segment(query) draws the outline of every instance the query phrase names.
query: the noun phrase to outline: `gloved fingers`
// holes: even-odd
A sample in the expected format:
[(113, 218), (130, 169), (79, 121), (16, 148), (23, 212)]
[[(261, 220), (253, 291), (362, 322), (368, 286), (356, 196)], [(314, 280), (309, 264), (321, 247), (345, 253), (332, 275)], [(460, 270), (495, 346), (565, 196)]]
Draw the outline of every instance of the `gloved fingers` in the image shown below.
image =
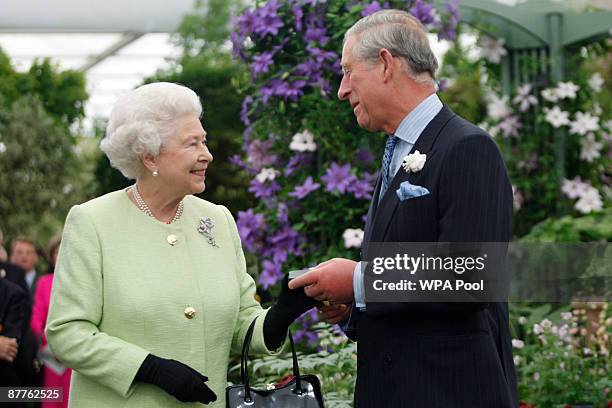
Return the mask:
[(197, 393), (198, 397), (197, 401), (207, 404), (213, 402), (217, 400), (217, 396), (216, 395), (206, 384), (202, 383), (200, 383), (197, 388)]

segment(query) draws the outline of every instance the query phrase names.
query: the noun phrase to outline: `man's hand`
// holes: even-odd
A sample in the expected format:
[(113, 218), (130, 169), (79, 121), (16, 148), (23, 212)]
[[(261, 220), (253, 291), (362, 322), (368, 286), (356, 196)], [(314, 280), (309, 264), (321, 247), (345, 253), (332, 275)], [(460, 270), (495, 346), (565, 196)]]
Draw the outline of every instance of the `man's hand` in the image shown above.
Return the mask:
[(18, 345), (16, 339), (3, 336), (0, 336), (0, 359), (7, 361), (11, 363), (13, 362), (17, 354), (18, 350)]
[(349, 317), (352, 305), (350, 304), (333, 304), (328, 306), (322, 305), (317, 307), (317, 309), (325, 321), (330, 324), (336, 324), (344, 321), (348, 319)]
[(334, 304), (343, 303), (351, 303), (354, 297), (353, 292), (353, 274), (356, 266), (356, 262), (348, 259), (340, 258), (334, 258), (318, 265), (305, 274), (294, 279), (289, 282), (289, 288), (293, 289), (305, 287), (304, 292), (309, 296), (319, 301), (326, 301)]

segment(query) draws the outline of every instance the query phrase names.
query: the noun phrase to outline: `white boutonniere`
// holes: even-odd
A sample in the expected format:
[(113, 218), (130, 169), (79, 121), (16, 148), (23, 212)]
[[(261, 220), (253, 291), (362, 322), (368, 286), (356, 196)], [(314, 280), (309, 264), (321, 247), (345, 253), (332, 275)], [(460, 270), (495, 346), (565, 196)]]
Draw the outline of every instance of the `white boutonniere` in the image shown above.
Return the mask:
[(415, 173), (421, 171), (426, 161), (426, 154), (421, 154), (417, 149), (415, 152), (408, 155), (404, 157), (402, 165), (406, 172), (411, 172)]

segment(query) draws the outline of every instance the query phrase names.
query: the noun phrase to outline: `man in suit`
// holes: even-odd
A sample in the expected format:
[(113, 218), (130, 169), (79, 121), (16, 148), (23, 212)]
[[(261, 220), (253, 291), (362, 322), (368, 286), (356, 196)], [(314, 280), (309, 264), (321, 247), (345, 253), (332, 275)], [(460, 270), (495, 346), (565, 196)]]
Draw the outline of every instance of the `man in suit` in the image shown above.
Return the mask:
[[(349, 101), (360, 127), (376, 132), (382, 131), (388, 135), (382, 167), (366, 222), (363, 242), (505, 242), (509, 241), (512, 209), (512, 191), (497, 145), (485, 131), (462, 119), (441, 103), (436, 93), (434, 78), (437, 62), (430, 48), (425, 30), (420, 23), (406, 12), (395, 10), (384, 10), (361, 19), (345, 35), (342, 57), (343, 77), (338, 93), (339, 99)], [(506, 303), (383, 303), (365, 302), (361, 264), (347, 259), (331, 259), (289, 283), (291, 288), (305, 286), (306, 294), (326, 304), (320, 308), (329, 322), (343, 321), (347, 335), (358, 342), (358, 364), (355, 400), (355, 408), (434, 407), (506, 408), (518, 406)], [(400, 201), (396, 191), (404, 181), (424, 187), (430, 192), (422, 196)], [(427, 156), (421, 171), (407, 172), (402, 167), (403, 157), (417, 151)]]
[(29, 325), (32, 309), (32, 301), (34, 294), (37, 273), (35, 267), (38, 260), (38, 254), (35, 242), (31, 239), (26, 237), (18, 237), (11, 242), (10, 263), (20, 269), (18, 274), (9, 266), (5, 264), (5, 269), (7, 273), (7, 278), (23, 287), (25, 283), (27, 299), (27, 304), (25, 314), (25, 324), (17, 358), (15, 363), (22, 386), (41, 386), (41, 376), (39, 368), (37, 364), (36, 357), (40, 340), (36, 338), (31, 330)]
[(16, 368), (14, 362), (18, 354), (18, 345), (21, 340), (23, 331), (27, 304), (27, 295), (19, 286), (5, 279), (0, 279), (0, 386), (16, 386), (20, 385)]

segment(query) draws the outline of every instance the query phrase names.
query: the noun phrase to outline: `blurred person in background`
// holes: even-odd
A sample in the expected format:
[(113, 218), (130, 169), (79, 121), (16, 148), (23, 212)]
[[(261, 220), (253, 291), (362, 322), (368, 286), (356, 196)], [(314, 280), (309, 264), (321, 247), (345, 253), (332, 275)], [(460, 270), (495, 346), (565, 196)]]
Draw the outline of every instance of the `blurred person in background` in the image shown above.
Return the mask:
[(36, 265), (38, 261), (38, 254), (35, 241), (27, 237), (18, 237), (12, 241), (11, 246), (10, 262), (15, 265), (24, 270), (25, 274), (24, 276), (30, 293), (32, 296), (37, 276)]
[(44, 334), (48, 313), (56, 262), (61, 240), (61, 236), (55, 236), (49, 242), (47, 254), (49, 266), (48, 273), (40, 277), (37, 282), (33, 303), (32, 316), (30, 322), (30, 327), (34, 335), (39, 340), (39, 348), (38, 357), (42, 364), (42, 385), (45, 387), (59, 387), (63, 388), (63, 403), (47, 402), (42, 402), (41, 408), (67, 407), (71, 374), (71, 370), (59, 362), (54, 356), (48, 346), (46, 337)]
[[(29, 237), (19, 236), (11, 241), (10, 263), (18, 268), (12, 274), (11, 280), (25, 288), (27, 297), (27, 301), (24, 324), (22, 335), (22, 340), (19, 346), (19, 351), (15, 363), (19, 377), (21, 381), (21, 386), (28, 386), (32, 387), (41, 385), (42, 377), (36, 356), (37, 356), (39, 340), (30, 329), (29, 324), (32, 311), (32, 307), (33, 289), (35, 285), (37, 274), (36, 269), (36, 265), (38, 261), (38, 253), (35, 241)], [(38, 404), (31, 404), (27, 406), (35, 406)]]
[(2, 229), (0, 227), (0, 262), (6, 262), (8, 259), (8, 255), (6, 250), (4, 246), (4, 237)]
[(14, 283), (6, 279), (0, 279), (0, 386), (6, 387), (11, 386), (20, 386), (21, 382), (17, 374), (16, 366), (14, 363), (19, 351), (19, 344), (21, 341), (28, 298), (24, 290)]
[(127, 407), (167, 408), (187, 406), (183, 402), (198, 402), (221, 408), (225, 406), (225, 391), (230, 351), (240, 352), (249, 325), (255, 320), (252, 350), (257, 353), (274, 354), (280, 351), (292, 321), (314, 306), (314, 301), (306, 296), (303, 290), (289, 290), (285, 279), (278, 302), (269, 309), (263, 309), (255, 298), (255, 283), (248, 273), (235, 221), (228, 209), (193, 196), (205, 190), (205, 175), (213, 158), (207, 146), (207, 135), (200, 122), (202, 108), (198, 96), (188, 88), (173, 83), (152, 83), (140, 87), (121, 97), (114, 106), (101, 147), (111, 161), (127, 178), (137, 180), (133, 186), (108, 194), (72, 208), (66, 221), (56, 269), (46, 332), (49, 345), (59, 360), (73, 369), (69, 403), (71, 407)]

